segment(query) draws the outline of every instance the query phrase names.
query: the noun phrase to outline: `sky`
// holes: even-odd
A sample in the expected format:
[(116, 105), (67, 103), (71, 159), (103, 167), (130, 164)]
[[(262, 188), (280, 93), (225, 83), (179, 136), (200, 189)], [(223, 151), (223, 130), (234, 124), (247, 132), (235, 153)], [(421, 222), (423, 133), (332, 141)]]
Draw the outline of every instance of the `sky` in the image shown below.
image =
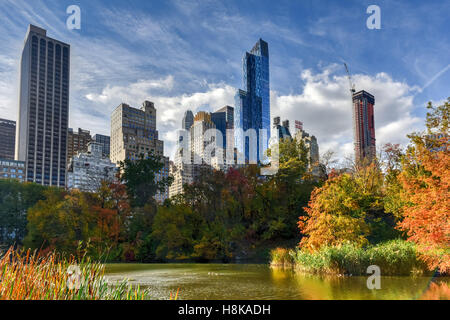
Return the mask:
[[(18, 111), (19, 60), (28, 24), (34, 24), (47, 30), (47, 35), (71, 45), (71, 58), (69, 127), (90, 130), (92, 134), (110, 134), (110, 116), (113, 109), (123, 102), (137, 108), (146, 100), (153, 101), (157, 110), (157, 128), (165, 146), (165, 155), (172, 157), (183, 114), (188, 109), (195, 111), (214, 111), (226, 105), (234, 106), (234, 93), (242, 86), (242, 56), (261, 38), (269, 43), (270, 65), (271, 117), (279, 116), (290, 120), (292, 131), (294, 120), (302, 121), (306, 131), (317, 137), (321, 154), (332, 149), (340, 159), (353, 154), (352, 118), (349, 85), (343, 63), (348, 64), (357, 91), (366, 90), (375, 96), (375, 119), (377, 148), (388, 142), (407, 145), (407, 133), (423, 130), (427, 101), (440, 104), (450, 96), (450, 23), (450, 1), (357, 1), (293, 0), (289, 1), (239, 0), (128, 1), (0, 0), (0, 118), (16, 120)], [(66, 21), (70, 15), (65, 10), (71, 5), (79, 6), (81, 14), (80, 29), (67, 29)], [(365, 23), (372, 14), (366, 12), (370, 4), (380, 7), (381, 29), (369, 29)]]

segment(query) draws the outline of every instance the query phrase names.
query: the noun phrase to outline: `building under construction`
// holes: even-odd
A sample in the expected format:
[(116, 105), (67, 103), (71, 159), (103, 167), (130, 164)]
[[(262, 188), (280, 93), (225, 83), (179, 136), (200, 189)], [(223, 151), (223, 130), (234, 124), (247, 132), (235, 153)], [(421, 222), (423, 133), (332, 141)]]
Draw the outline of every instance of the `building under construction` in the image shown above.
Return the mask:
[(374, 113), (374, 109), (375, 99), (373, 95), (363, 90), (352, 94), (353, 107), (354, 137), (355, 157), (355, 161), (359, 162), (365, 159), (371, 161), (376, 157), (376, 141), (375, 136)]

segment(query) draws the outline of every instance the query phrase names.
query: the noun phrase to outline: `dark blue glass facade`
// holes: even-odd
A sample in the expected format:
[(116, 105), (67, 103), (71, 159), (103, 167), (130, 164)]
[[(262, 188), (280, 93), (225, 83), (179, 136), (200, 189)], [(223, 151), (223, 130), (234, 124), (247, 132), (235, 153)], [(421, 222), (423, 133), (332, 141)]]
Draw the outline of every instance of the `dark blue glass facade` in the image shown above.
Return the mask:
[[(235, 145), (239, 153), (245, 154), (245, 160), (251, 160), (252, 156), (250, 150), (256, 146), (250, 146), (250, 140), (248, 136), (244, 136), (240, 130), (246, 131), (252, 129), (256, 130), (257, 138), (256, 151), (257, 149), (257, 161), (259, 162), (261, 153), (267, 149), (270, 136), (270, 96), (269, 73), (269, 52), (267, 43), (260, 38), (251, 51), (246, 53), (243, 59), (243, 85), (246, 90), (238, 90), (235, 97), (235, 113), (234, 117), (235, 137)], [(261, 129), (265, 130), (267, 134), (263, 137), (259, 135)]]

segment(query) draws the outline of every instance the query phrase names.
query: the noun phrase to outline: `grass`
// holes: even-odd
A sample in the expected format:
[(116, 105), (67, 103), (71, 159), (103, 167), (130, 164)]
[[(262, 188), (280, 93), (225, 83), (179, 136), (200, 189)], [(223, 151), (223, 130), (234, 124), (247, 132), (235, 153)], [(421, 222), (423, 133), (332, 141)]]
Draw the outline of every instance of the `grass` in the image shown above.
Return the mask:
[[(104, 267), (101, 263), (93, 262), (84, 257), (78, 262), (72, 257), (67, 259), (54, 252), (42, 255), (34, 251), (21, 251), (10, 248), (6, 253), (0, 256), (0, 300), (142, 300), (150, 298), (149, 292), (138, 287), (134, 288), (125, 281), (113, 286), (107, 282), (104, 276)], [(71, 275), (70, 270), (73, 270), (77, 278)]]
[(275, 266), (286, 265), (294, 266), (297, 270), (308, 273), (327, 274), (362, 275), (367, 275), (367, 267), (371, 265), (375, 265), (379, 267), (382, 275), (406, 275), (427, 273), (427, 269), (425, 265), (418, 257), (415, 244), (402, 240), (393, 240), (378, 245), (361, 248), (351, 244), (344, 245), (337, 247), (323, 247), (315, 252), (309, 252), (298, 249), (294, 250), (278, 249), (273, 250), (271, 254), (272, 258), (271, 265)]

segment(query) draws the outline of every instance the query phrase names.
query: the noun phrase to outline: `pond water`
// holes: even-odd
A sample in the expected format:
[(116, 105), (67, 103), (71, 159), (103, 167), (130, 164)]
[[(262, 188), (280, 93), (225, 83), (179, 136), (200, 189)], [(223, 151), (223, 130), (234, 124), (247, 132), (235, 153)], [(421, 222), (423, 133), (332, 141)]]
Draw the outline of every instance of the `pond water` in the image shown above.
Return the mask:
[(381, 290), (369, 290), (366, 285), (367, 277), (352, 277), (320, 276), (300, 274), (289, 269), (271, 268), (267, 265), (261, 264), (106, 264), (106, 276), (109, 282), (114, 283), (126, 279), (133, 285), (138, 285), (150, 289), (154, 299), (167, 299), (179, 289), (179, 299), (194, 299), (198, 300), (209, 299), (217, 300), (228, 299), (241, 299), (245, 300), (258, 299), (294, 300), (323, 299), (398, 299), (449, 298), (450, 292), (450, 277), (433, 279), (429, 277), (381, 277)]

